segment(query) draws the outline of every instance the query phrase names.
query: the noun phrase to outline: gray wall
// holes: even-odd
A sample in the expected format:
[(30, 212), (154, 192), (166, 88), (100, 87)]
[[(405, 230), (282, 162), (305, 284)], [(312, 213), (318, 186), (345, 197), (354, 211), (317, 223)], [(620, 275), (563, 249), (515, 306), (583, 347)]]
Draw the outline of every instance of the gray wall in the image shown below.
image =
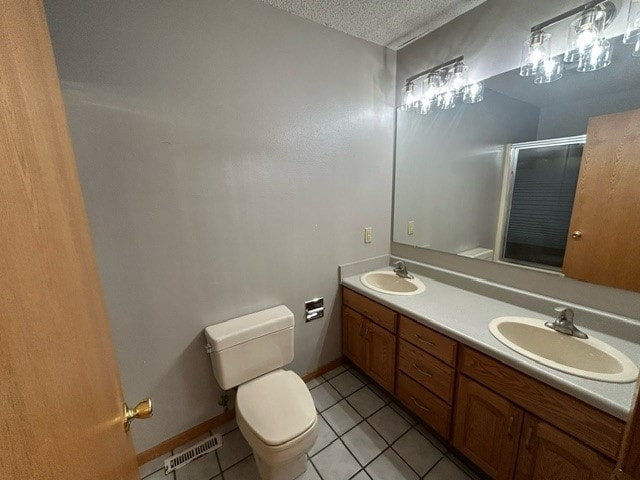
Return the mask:
[[(471, 105), (461, 104), (452, 110), (433, 112), (427, 116), (411, 112), (397, 112), (396, 161), (393, 238), (395, 242), (426, 247), (442, 251), (457, 253), (477, 247), (493, 249), (502, 187), (504, 144), (534, 140), (537, 132), (539, 109), (530, 105), (486, 89), (483, 102)], [(414, 236), (407, 235), (407, 222), (411, 220), (415, 222)]]
[[(223, 411), (217, 404), (220, 391), (213, 378), (202, 332), (206, 325), (279, 304), (289, 305), (296, 317), (294, 370), (303, 375), (341, 355), (337, 265), (389, 252), (392, 179), (395, 54), (388, 50), (324, 27), (253, 0), (118, 1), (54, 0), (45, 2), (107, 304), (127, 402), (134, 403), (148, 395), (154, 399), (155, 417), (132, 427), (136, 449), (142, 451)], [(303, 301), (324, 295), (328, 316), (308, 324), (303, 321)], [(374, 243), (363, 244), (363, 227), (373, 227)]]
[[(490, 0), (397, 52), (397, 94), (408, 76), (462, 54), (472, 71), (472, 79), (481, 80), (517, 67), (520, 61), (521, 45), (527, 37), (531, 26), (583, 3), (578, 1), (535, 0)], [(477, 276), (514, 287), (553, 297), (561, 300), (574, 302), (611, 312), (638, 318), (640, 314), (640, 294), (589, 284), (544, 273), (529, 271), (515, 267), (501, 265), (393, 243), (391, 248), (392, 254)], [(619, 15), (607, 32), (614, 36), (626, 19), (626, 15)], [(623, 11), (628, 3), (624, 2)]]
[(586, 134), (589, 117), (631, 110), (640, 106), (640, 89), (620, 92), (614, 91), (609, 94), (564, 104), (556, 104), (543, 107), (540, 111), (540, 118), (538, 130), (538, 139), (545, 139)]

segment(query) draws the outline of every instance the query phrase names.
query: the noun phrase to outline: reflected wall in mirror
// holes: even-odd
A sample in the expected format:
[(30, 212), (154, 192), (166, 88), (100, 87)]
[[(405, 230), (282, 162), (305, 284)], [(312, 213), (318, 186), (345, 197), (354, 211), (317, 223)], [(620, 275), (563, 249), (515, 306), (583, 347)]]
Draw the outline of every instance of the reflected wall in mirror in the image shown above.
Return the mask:
[[(560, 81), (540, 86), (520, 76), (518, 68), (485, 80), (484, 102), (476, 104), (461, 104), (452, 110), (441, 110), (425, 115), (413, 112), (398, 111), (396, 145), (396, 166), (393, 238), (395, 242), (487, 260), (511, 263), (558, 272), (591, 282), (640, 291), (640, 253), (634, 258), (636, 273), (627, 272), (633, 279), (622, 280), (610, 273), (602, 277), (578, 274), (567, 266), (567, 257), (589, 270), (592, 263), (599, 269), (620, 270), (619, 257), (630, 258), (626, 245), (637, 252), (640, 229), (640, 124), (635, 132), (635, 116), (628, 117), (623, 137), (609, 136), (612, 144), (604, 149), (603, 131), (614, 132), (601, 123), (596, 134), (587, 135), (587, 125), (597, 117), (640, 108), (640, 60), (629, 53), (634, 49), (617, 38), (612, 40), (614, 56), (611, 67), (583, 74), (569, 68)], [(574, 204), (580, 194), (594, 198), (607, 209), (599, 208), (588, 232), (573, 225)], [(590, 250), (591, 259), (565, 253), (567, 249), (590, 242), (597, 232), (600, 239), (608, 236), (609, 248), (599, 242), (599, 250)], [(586, 166), (585, 157), (597, 155), (612, 168), (606, 171)], [(597, 171), (606, 191), (597, 192), (584, 182)], [(635, 249), (623, 237), (635, 238)], [(594, 216), (597, 210), (592, 207), (589, 215)], [(602, 234), (615, 226), (617, 230)]]

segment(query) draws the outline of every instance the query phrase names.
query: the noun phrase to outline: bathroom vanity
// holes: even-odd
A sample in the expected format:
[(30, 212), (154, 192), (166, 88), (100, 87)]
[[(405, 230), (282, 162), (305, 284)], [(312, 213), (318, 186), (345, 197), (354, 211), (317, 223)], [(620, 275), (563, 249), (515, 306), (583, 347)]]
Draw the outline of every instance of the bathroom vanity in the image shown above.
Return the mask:
[[(403, 297), (376, 292), (362, 285), (359, 275), (342, 279), (343, 352), (346, 357), (491, 477), (497, 479), (540, 479), (559, 476), (568, 480), (608, 479), (614, 468), (633, 394), (634, 384), (606, 383), (577, 377), (553, 370), (521, 356), (500, 344), (489, 332), (487, 326), (491, 318), (507, 314), (525, 314), (544, 319), (544, 315), (422, 277), (427, 290), (419, 295)], [(639, 348), (622, 341), (614, 346), (622, 348), (637, 364)], [(612, 342), (616, 340), (596, 332), (595, 336), (603, 337)]]

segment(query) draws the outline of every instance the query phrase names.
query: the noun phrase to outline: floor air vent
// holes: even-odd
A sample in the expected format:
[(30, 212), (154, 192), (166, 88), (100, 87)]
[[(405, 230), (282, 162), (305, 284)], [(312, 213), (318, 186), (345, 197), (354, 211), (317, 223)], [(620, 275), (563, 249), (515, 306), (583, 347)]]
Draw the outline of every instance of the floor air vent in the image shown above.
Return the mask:
[(220, 434), (216, 434), (198, 443), (187, 450), (168, 458), (164, 462), (164, 471), (165, 475), (170, 473), (205, 455), (206, 454), (215, 450), (222, 446), (222, 438)]

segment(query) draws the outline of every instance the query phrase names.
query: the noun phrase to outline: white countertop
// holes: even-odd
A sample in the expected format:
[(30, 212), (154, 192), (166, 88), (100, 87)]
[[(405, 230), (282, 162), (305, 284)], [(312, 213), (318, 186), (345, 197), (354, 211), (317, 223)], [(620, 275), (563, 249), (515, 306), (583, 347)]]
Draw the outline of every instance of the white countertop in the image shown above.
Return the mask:
[[(553, 317), (543, 315), (537, 312), (435, 281), (422, 275), (414, 275), (426, 285), (426, 292), (411, 296), (402, 296), (380, 293), (368, 288), (361, 283), (359, 274), (342, 279), (343, 285), (467, 345), (491, 356), (514, 368), (608, 413), (624, 421), (629, 417), (635, 390), (635, 383), (619, 384), (586, 379), (561, 372), (547, 367), (517, 353), (498, 341), (489, 331), (488, 324), (492, 319), (502, 316), (523, 316), (553, 321)], [(577, 326), (588, 334), (605, 342), (624, 353), (636, 364), (640, 364), (640, 344), (584, 327), (580, 323), (580, 318), (576, 315), (575, 321)], [(389, 267), (380, 270), (393, 270)]]

